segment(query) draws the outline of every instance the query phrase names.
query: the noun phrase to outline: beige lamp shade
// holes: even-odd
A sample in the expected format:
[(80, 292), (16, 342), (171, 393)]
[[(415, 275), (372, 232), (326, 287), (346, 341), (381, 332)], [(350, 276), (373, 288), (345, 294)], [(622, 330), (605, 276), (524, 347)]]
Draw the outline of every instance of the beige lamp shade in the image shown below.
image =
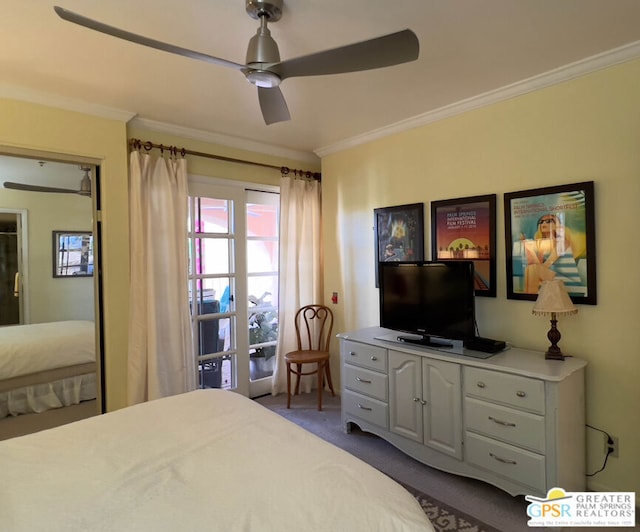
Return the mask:
[(562, 280), (554, 279), (555, 280), (545, 281), (540, 286), (537, 299), (532, 310), (533, 315), (566, 315), (575, 314), (579, 311), (574, 305), (570, 298)]

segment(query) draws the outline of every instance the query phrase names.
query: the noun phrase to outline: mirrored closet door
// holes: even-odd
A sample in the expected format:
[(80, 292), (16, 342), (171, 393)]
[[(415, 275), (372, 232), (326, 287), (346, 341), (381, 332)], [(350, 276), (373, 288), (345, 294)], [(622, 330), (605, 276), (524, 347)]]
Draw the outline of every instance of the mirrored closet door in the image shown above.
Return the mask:
[(95, 165), (70, 160), (0, 154), (0, 440), (95, 415), (100, 412), (99, 344), (99, 306), (97, 301), (99, 228), (95, 223), (96, 201), (95, 194), (98, 170)]

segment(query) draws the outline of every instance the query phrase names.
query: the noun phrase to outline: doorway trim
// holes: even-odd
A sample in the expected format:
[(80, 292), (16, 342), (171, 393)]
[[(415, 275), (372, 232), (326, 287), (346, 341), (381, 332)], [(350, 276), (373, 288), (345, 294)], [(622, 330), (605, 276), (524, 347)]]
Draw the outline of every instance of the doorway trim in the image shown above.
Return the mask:
[(22, 209), (0, 208), (0, 213), (13, 214), (17, 216), (18, 267), (20, 288), (19, 307), (19, 325), (30, 323), (29, 298), (29, 274), (27, 265), (29, 264), (28, 259), (28, 232), (27, 209)]

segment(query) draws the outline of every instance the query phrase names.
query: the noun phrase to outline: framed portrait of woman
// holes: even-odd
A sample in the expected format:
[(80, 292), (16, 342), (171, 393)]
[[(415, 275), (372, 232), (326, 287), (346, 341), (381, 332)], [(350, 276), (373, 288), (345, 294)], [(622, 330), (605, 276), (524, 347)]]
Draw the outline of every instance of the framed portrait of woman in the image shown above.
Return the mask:
[(597, 304), (596, 289), (596, 253), (594, 207), (594, 181), (548, 187), (509, 193), (504, 195), (505, 209), (507, 299), (536, 300), (540, 284), (545, 280), (558, 279), (562, 280), (573, 302), (593, 305)]

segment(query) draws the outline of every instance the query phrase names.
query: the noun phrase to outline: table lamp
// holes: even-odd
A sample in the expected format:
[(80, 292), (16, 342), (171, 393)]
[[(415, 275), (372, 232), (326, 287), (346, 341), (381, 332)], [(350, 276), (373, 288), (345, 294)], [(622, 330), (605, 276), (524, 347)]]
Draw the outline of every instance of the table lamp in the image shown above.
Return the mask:
[(579, 311), (574, 305), (570, 298), (562, 280), (555, 279), (548, 281), (543, 281), (539, 289), (537, 299), (532, 310), (532, 314), (537, 315), (551, 315), (551, 328), (548, 333), (547, 336), (551, 344), (545, 354), (545, 359), (558, 360), (565, 360), (561, 350), (557, 345), (561, 338), (561, 334), (557, 328), (557, 315), (568, 315), (575, 314)]

